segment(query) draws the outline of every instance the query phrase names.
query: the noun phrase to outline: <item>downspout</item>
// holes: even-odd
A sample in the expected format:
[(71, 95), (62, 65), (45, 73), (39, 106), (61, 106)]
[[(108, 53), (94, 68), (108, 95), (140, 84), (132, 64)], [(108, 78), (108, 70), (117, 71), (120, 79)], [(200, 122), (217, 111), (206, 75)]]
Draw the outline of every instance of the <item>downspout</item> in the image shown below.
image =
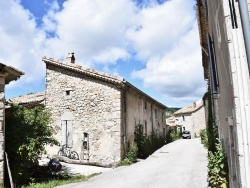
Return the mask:
[(248, 5), (246, 0), (238, 0), (240, 16), (241, 16), (241, 20), (243, 33), (244, 41), (246, 49), (247, 60), (248, 64), (248, 69), (250, 75), (250, 31), (249, 33), (250, 29), (249, 15), (248, 10)]

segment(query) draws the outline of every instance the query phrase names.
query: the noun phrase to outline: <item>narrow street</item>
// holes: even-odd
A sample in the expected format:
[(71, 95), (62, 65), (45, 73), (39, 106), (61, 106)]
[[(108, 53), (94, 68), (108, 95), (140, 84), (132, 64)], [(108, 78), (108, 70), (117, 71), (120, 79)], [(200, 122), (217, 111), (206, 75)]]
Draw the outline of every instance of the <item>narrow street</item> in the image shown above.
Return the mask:
[(57, 188), (81, 188), (85, 187), (92, 188), (113, 188), (117, 187), (122, 188), (175, 188), (203, 188), (207, 187), (207, 157), (206, 159), (207, 152), (201, 143), (199, 138), (188, 140), (181, 139), (164, 146), (157, 151), (145, 160), (139, 162), (130, 166), (125, 166), (106, 171), (100, 175), (90, 179), (89, 181), (85, 182), (70, 184), (62, 186), (58, 186)]

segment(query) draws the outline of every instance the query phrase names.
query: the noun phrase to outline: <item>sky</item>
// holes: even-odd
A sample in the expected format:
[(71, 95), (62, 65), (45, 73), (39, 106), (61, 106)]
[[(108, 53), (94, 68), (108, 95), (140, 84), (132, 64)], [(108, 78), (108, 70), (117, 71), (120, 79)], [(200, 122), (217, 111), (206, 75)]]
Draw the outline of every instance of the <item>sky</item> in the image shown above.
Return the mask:
[(0, 62), (18, 69), (26, 73), (20, 79), (7, 85), (5, 90), (7, 99), (30, 93), (45, 91), (45, 65), (41, 57), (47, 56), (60, 60), (64, 60), (69, 52), (75, 52), (76, 64), (121, 76), (126, 80), (155, 99), (169, 107), (182, 107), (200, 101), (206, 91), (206, 82), (204, 81), (198, 28), (195, 8), (196, 0), (0, 0)]

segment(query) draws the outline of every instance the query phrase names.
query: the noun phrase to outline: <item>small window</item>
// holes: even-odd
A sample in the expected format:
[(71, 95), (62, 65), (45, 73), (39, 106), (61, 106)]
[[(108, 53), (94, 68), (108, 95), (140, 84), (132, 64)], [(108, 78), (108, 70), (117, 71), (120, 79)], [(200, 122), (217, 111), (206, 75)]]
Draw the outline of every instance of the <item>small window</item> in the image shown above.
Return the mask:
[(145, 135), (147, 135), (147, 121), (145, 121)]
[(185, 121), (185, 116), (182, 116), (183, 121)]
[(155, 109), (155, 117), (157, 120), (157, 109)]
[(71, 99), (72, 97), (72, 89), (65, 89), (64, 92), (64, 99)]
[(147, 102), (145, 100), (144, 107), (146, 110), (147, 108)]
[(66, 96), (70, 96), (71, 91), (66, 91)]

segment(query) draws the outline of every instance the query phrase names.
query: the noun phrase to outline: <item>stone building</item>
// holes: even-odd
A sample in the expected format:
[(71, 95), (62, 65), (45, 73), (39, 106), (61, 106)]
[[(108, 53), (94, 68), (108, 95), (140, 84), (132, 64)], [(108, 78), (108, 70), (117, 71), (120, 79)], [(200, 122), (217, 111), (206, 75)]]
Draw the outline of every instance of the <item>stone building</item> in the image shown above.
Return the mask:
[(24, 106), (28, 108), (31, 108), (36, 106), (45, 107), (45, 92), (40, 92), (38, 93), (31, 93), (26, 95), (13, 98), (12, 98), (7, 101), (6, 100), (7, 105), (14, 103), (15, 104), (19, 104)]
[(203, 103), (198, 103), (197, 105), (194, 101), (193, 105), (186, 106), (182, 108), (174, 113), (175, 118), (175, 122), (176, 126), (180, 128), (182, 132), (184, 130), (192, 132), (191, 133), (191, 137), (193, 138), (196, 136), (194, 135), (199, 135), (201, 129), (205, 129), (206, 128), (205, 115), (205, 111)]
[(229, 169), (229, 187), (250, 187), (250, 114), (250, 55), (250, 25), (249, 16), (250, 0), (241, 0), (237, 1), (229, 0), (212, 1), (202, 0), (197, 0), (197, 14), (200, 38), (201, 51), (202, 55), (202, 62), (204, 69), (204, 78), (209, 81), (212, 104), (212, 109), (214, 116), (215, 122), (219, 132), (219, 137), (222, 143), (227, 156)]
[(5, 64), (0, 63), (0, 185), (3, 185), (4, 181), (4, 177), (5, 161), (5, 117), (5, 85), (10, 83), (12, 81), (16, 80), (21, 77), (24, 73), (10, 66), (6, 66)]
[[(121, 160), (124, 154), (124, 149), (127, 142), (133, 142), (134, 136), (135, 126), (139, 124), (143, 125), (143, 130), (145, 134), (150, 134), (153, 130), (159, 134), (166, 132), (165, 121), (165, 111), (167, 107), (147, 95), (119, 76), (116, 76), (90, 69), (85, 68), (75, 63), (74, 53), (70, 53), (64, 62), (47, 57), (42, 58), (46, 65), (46, 96), (45, 102), (46, 108), (51, 109), (52, 115), (52, 120), (51, 124), (56, 127), (58, 131), (55, 137), (61, 142), (61, 146), (65, 144), (70, 147), (79, 154), (81, 160), (100, 165), (107, 166), (115, 163)], [(48, 148), (49, 155), (57, 154), (59, 147)]]

